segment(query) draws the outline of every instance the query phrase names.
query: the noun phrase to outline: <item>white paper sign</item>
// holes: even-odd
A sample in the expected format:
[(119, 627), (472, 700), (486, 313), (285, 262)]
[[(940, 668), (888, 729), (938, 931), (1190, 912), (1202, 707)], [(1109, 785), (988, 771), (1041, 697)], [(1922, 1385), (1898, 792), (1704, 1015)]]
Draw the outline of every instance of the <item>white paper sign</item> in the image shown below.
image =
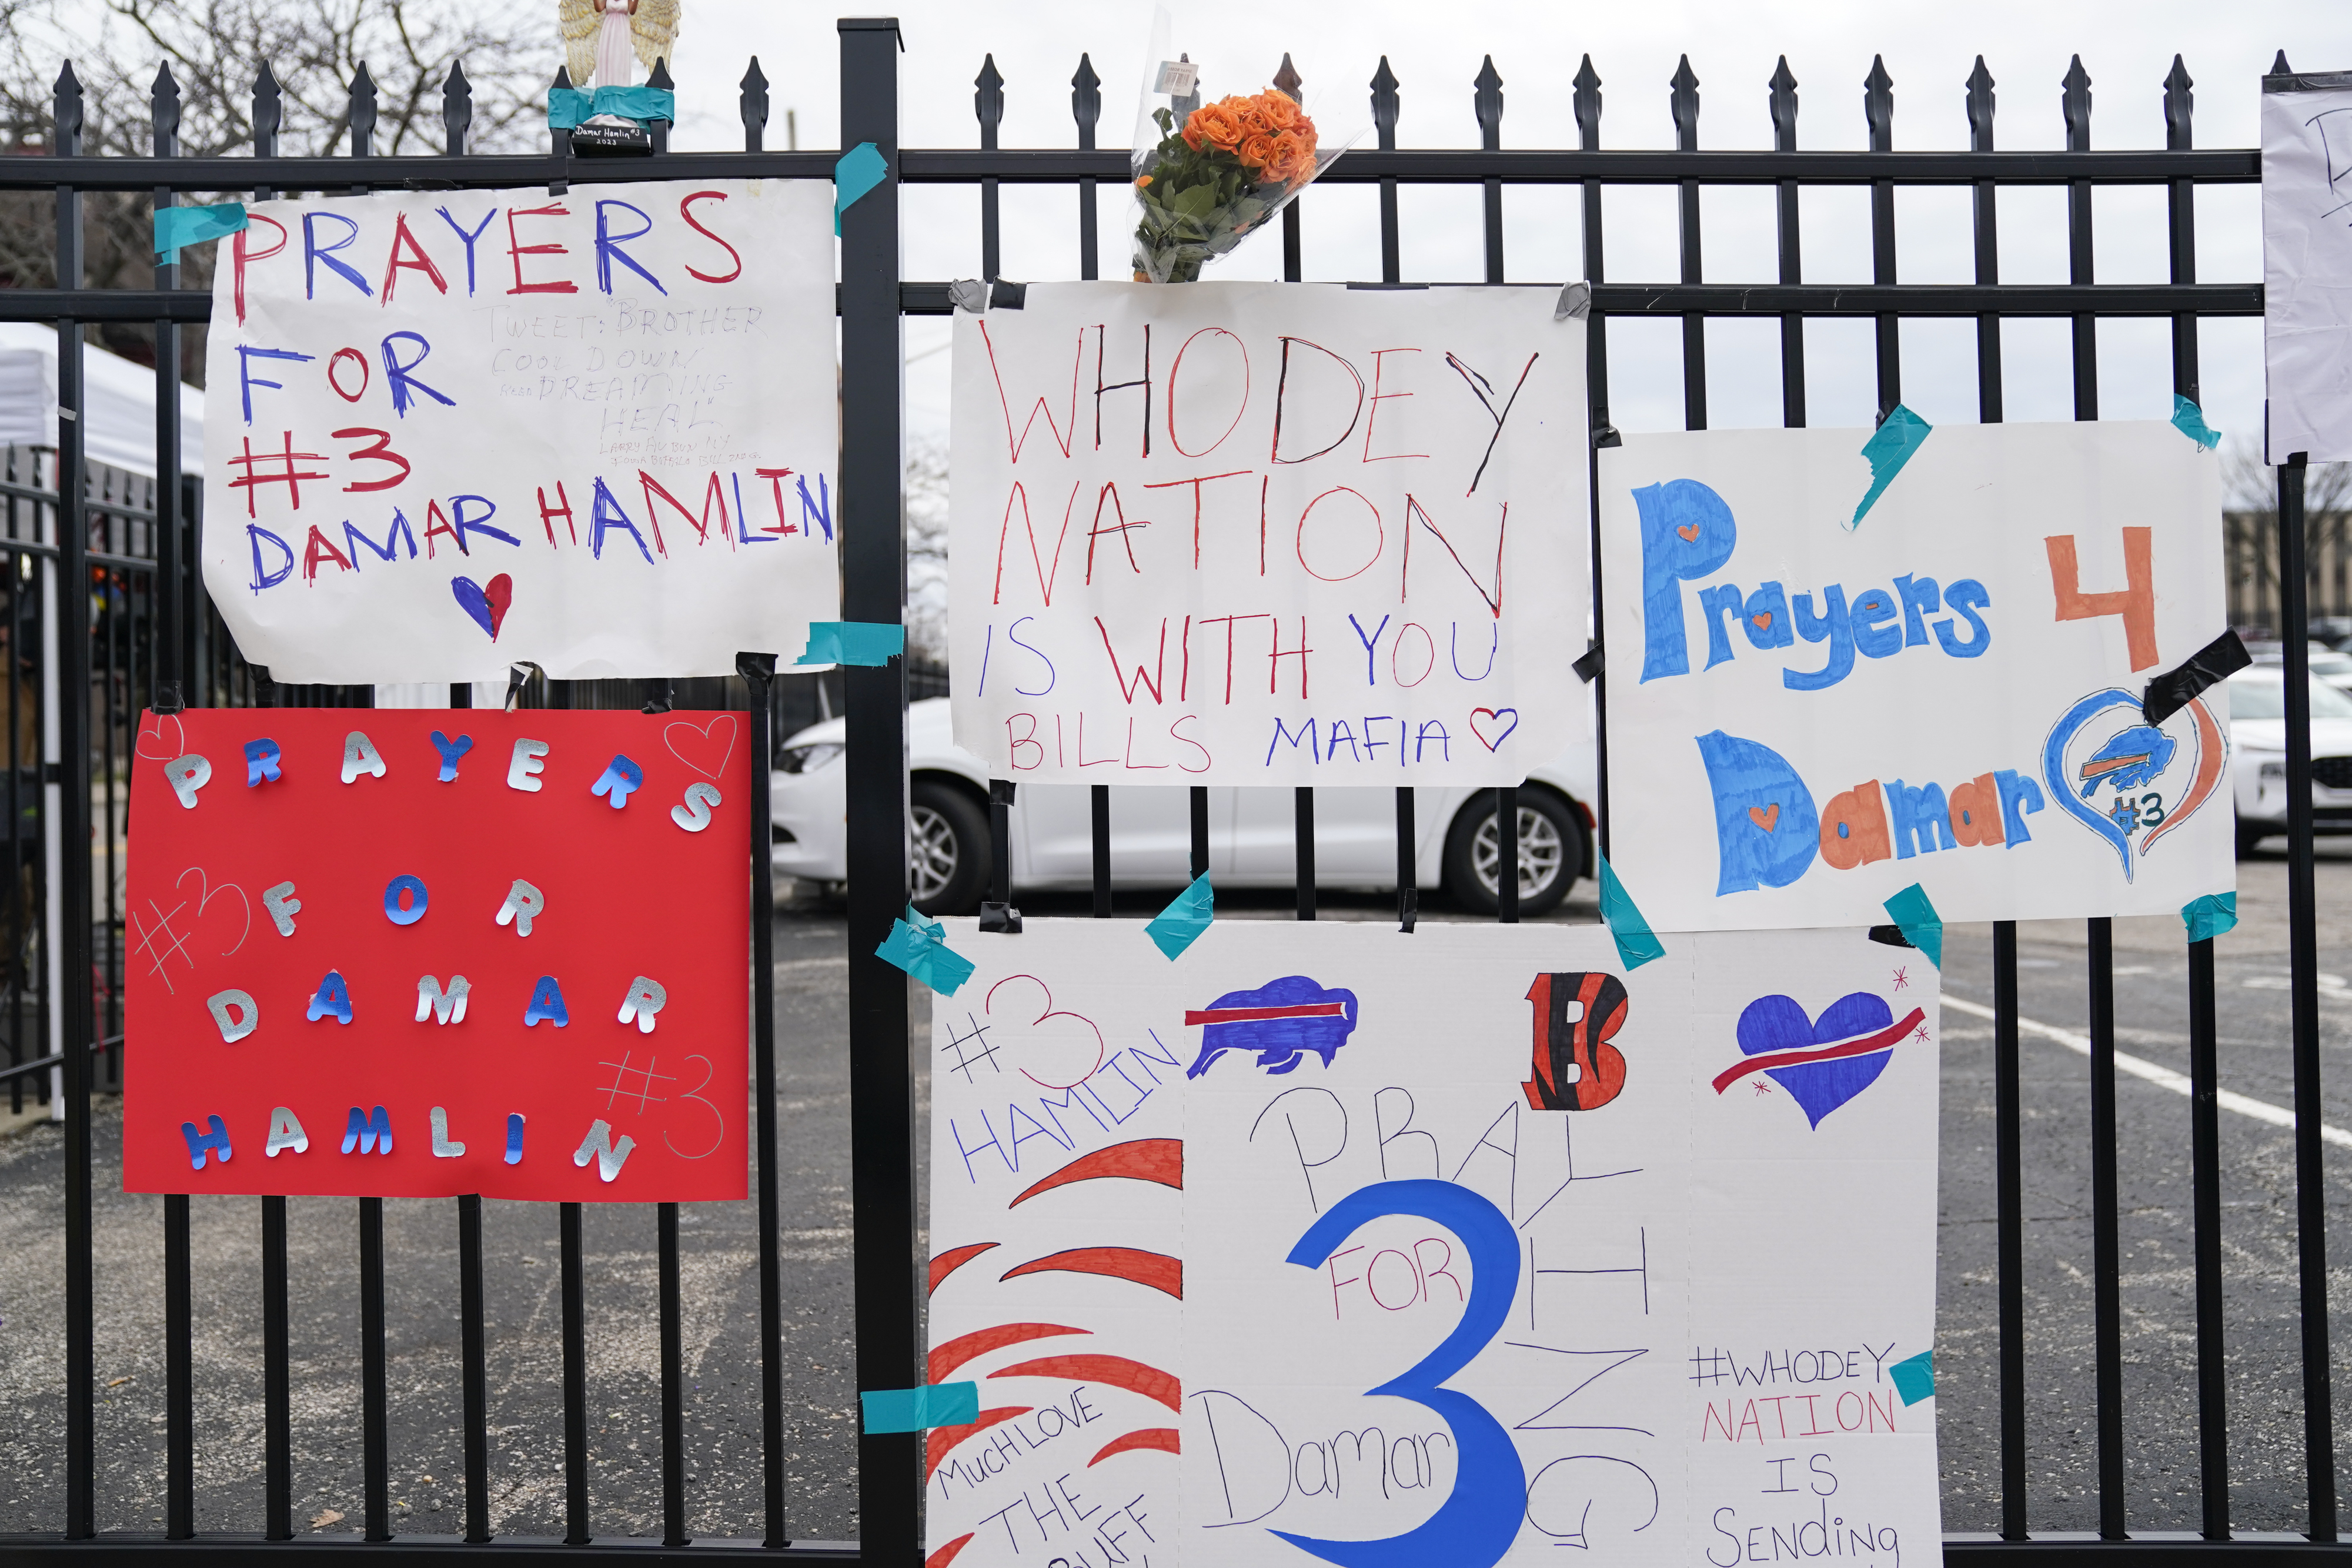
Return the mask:
[(2264, 78), (2261, 113), (2267, 407), (2266, 461), (2282, 464), (2294, 452), (2306, 452), (2315, 463), (2352, 459), (2352, 72)]
[(1034, 921), (1016, 938), (949, 921), (951, 942), (979, 970), (932, 1010), (930, 1380), (977, 1384), (978, 1419), (928, 1433), (927, 1550), (969, 1568), (1087, 1562), (1257, 1565), (1555, 1563), (1569, 1546), (1607, 1562), (1677, 1566), (1747, 1560), (1743, 1542), (1778, 1536), (1868, 1568), (1933, 1559), (1940, 1547), (1932, 1375), (1937, 1190), (1937, 982), (1922, 956), (1841, 930), (1675, 937), (1664, 958), (1627, 973), (1601, 927), (1423, 925), (1412, 936), (1364, 925), (1219, 922), (1171, 966), (1132, 922)]
[(820, 182), (717, 180), (543, 190), (391, 194), (255, 204), (248, 229), (222, 242), (207, 360), (205, 579), (244, 654), (283, 682), (378, 683), (503, 680), (509, 661), (533, 661), (557, 679), (731, 674), (739, 650), (798, 655), (810, 621), (838, 618), (832, 185)]
[(1885, 899), (1917, 883), (1946, 922), (2158, 914), (2235, 885), (2226, 693), (2211, 690), (2156, 727), (2138, 706), (2147, 681), (2177, 667), (2225, 630), (2216, 457), (2166, 423), (1939, 426), (1927, 436), (1856, 528), (1848, 525), (1873, 479), (1862, 430), (1733, 431), (1630, 437), (1601, 462), (1614, 866), (1654, 928), (1687, 931), (1886, 923)]
[(1558, 289), (1502, 287), (1384, 291), (1276, 283), (1030, 285), (1024, 308), (956, 318), (951, 603), (956, 740), (1013, 780), (1252, 785), (1510, 785), (1589, 733), (1588, 700), (1568, 667), (1587, 647), (1588, 473), (1583, 320), (1553, 319)]

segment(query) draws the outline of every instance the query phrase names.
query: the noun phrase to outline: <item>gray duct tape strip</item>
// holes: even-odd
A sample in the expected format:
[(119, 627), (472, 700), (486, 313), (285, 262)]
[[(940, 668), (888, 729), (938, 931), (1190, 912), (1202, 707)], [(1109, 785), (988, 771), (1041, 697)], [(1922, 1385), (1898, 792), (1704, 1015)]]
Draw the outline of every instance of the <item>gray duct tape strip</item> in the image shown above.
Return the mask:
[(1572, 318), (1581, 320), (1589, 317), (1592, 291), (1589, 282), (1580, 280), (1567, 284), (1562, 289), (1555, 307), (1555, 321)]

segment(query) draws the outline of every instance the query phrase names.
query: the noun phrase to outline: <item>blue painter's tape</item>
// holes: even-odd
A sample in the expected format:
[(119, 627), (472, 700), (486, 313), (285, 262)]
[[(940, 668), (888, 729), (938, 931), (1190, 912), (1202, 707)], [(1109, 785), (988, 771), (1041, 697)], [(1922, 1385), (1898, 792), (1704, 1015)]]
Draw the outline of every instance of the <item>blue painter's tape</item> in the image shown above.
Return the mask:
[(2227, 933), (2238, 924), (2234, 891), (2223, 894), (2201, 895), (2184, 905), (2181, 912), (2189, 942), (2207, 940)]
[(1204, 872), (1145, 927), (1146, 934), (1171, 962), (1178, 957), (1211, 925), (1213, 916), (1213, 895), (1209, 875)]
[(1849, 528), (1856, 528), (1930, 434), (1933, 426), (1898, 402), (1862, 449), (1862, 455), (1872, 464), (1873, 482), (1857, 507)]
[(948, 947), (943, 926), (908, 905), (905, 918), (895, 922), (891, 933), (876, 950), (877, 956), (901, 969), (940, 994), (951, 997), (974, 971), (975, 964)]
[(795, 663), (799, 665), (839, 664), (878, 667), (886, 664), (891, 657), (904, 653), (905, 631), (903, 624), (832, 622), (812, 622), (806, 650)]
[(1897, 1391), (1906, 1407), (1933, 1396), (1935, 1390), (1932, 1352), (1924, 1352), (1892, 1365), (1887, 1369)]
[(1916, 883), (1886, 900), (1884, 906), (1910, 945), (1926, 954), (1940, 971), (1943, 925), (1923, 885)]
[(646, 86), (598, 86), (591, 92), (567, 87), (549, 89), (549, 122), (551, 129), (571, 129), (599, 114), (614, 115), (641, 122), (676, 120), (674, 92)]
[(1631, 970), (1664, 956), (1665, 950), (1604, 857), (1598, 857), (1601, 881), (1600, 911), (1604, 923), (1610, 927), (1622, 963)]
[(977, 1382), (965, 1381), (906, 1389), (866, 1391), (860, 1393), (864, 1432), (870, 1434), (908, 1432), (974, 1422), (980, 1414)]
[(2170, 422), (2186, 435), (2208, 450), (2218, 448), (2221, 439), (2221, 433), (2211, 429), (2206, 423), (2198, 404), (2185, 395), (2176, 393), (2174, 412)]
[(844, 153), (836, 162), (835, 178), (836, 188), (835, 233), (839, 235), (841, 214), (882, 183), (889, 172), (889, 165), (874, 142), (864, 142)]
[(153, 212), (154, 246), (159, 263), (177, 264), (180, 247), (215, 239), (247, 229), (249, 218), (244, 205), (236, 202), (211, 205), (168, 207)]

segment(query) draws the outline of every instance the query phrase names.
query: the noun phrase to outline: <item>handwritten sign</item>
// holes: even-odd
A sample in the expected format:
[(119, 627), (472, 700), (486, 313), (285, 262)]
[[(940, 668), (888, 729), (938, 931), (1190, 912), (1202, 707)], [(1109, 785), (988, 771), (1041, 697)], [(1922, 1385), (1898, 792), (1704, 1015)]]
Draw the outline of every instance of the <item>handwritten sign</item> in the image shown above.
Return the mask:
[(831, 187), (826, 183), (719, 180), (546, 191), (425, 193), (255, 204), (250, 226), (224, 244), (209, 341), (205, 567), (208, 588), (246, 655), (284, 682), (364, 683), (504, 679), (509, 661), (533, 661), (560, 679), (731, 674), (739, 650), (797, 654), (809, 621), (836, 618), (836, 435)]
[(2142, 689), (2225, 631), (2216, 458), (2169, 423), (1941, 425), (1925, 436), (1857, 525), (1853, 514), (1874, 481), (1862, 431), (1736, 431), (1633, 437), (1601, 456), (1614, 865), (1654, 928), (1669, 931), (1885, 923), (1885, 899), (1917, 883), (1947, 922), (2170, 913), (2193, 897), (2235, 885), (2226, 694), (2211, 690), (2155, 726), (2140, 713)]
[(1138, 1561), (1248, 1565), (1549, 1563), (1572, 1546), (1613, 1562), (1687, 1564), (1769, 1531), (1884, 1568), (1939, 1547), (1933, 1402), (1937, 995), (1932, 967), (1851, 930), (1678, 937), (1664, 958), (1627, 973), (1599, 927), (1214, 925), (1172, 966), (1130, 924), (1033, 921), (1020, 937), (988, 936), (959, 920), (950, 938), (980, 968), (933, 1016), (929, 1382), (977, 1385), (976, 1415), (927, 1434), (928, 1551), (963, 1565)]
[(751, 766), (736, 714), (280, 709), (195, 711), (142, 718), (131, 775), (136, 833), (125, 910), (126, 1029), (124, 1187), (136, 1192), (407, 1196), (468, 1194), (572, 1202), (741, 1198), (746, 1181), (745, 824)]
[(2292, 453), (2305, 452), (2315, 463), (2352, 459), (2352, 72), (2264, 77), (2262, 104), (2262, 197), (2264, 239), (2267, 462), (2284, 463)]
[(1306, 785), (1511, 784), (1590, 732), (1587, 700), (1568, 667), (1587, 647), (1587, 451), (1582, 319), (1555, 318), (1557, 287), (1360, 291), (1327, 285), (1031, 285), (1024, 307), (956, 319), (951, 596), (957, 741), (1016, 781)]

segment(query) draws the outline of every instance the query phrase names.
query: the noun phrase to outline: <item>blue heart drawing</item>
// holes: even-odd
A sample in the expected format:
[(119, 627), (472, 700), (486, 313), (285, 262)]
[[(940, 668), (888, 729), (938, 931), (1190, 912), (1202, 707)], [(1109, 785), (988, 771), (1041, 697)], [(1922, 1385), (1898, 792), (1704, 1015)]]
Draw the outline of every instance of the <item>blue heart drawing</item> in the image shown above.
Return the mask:
[[(1736, 1039), (1747, 1056), (1808, 1050), (1868, 1036), (1891, 1028), (1895, 1018), (1887, 1000), (1869, 993), (1851, 993), (1832, 1003), (1817, 1019), (1809, 1018), (1802, 1005), (1786, 995), (1769, 995), (1751, 1002), (1738, 1018)], [(1870, 1086), (1884, 1071), (1893, 1052), (1891, 1047), (1866, 1054), (1764, 1070), (1795, 1099), (1813, 1126)]]

